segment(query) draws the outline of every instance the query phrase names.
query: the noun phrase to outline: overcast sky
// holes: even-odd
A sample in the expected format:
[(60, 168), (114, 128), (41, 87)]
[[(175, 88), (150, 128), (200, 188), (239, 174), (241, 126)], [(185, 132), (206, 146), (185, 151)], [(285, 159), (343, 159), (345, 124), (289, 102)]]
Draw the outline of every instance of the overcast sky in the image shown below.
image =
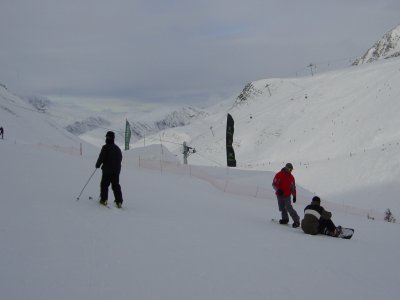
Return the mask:
[(347, 63), (360, 56), (385, 33), (400, 23), (400, 0), (194, 0), (0, 0), (0, 81), (13, 91), (25, 94), (82, 99), (123, 99), (152, 102), (200, 104), (236, 96), (247, 82), (266, 78), (303, 76), (309, 73), (308, 64), (313, 63), (317, 65), (317, 72), (327, 66), (331, 67), (337, 63)]

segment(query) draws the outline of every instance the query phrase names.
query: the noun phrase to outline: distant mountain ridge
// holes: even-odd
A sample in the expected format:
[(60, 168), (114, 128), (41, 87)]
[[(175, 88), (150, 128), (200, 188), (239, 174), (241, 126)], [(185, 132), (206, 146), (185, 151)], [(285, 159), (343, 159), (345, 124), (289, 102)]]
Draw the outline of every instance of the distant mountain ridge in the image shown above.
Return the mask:
[(66, 130), (75, 135), (80, 135), (90, 131), (97, 128), (105, 127), (109, 127), (111, 124), (109, 121), (101, 117), (89, 117), (84, 120), (81, 121), (77, 121), (72, 124), (65, 127)]
[(204, 118), (210, 114), (203, 110), (189, 106), (187, 107), (183, 107), (177, 110), (175, 110), (169, 113), (162, 118), (155, 121), (146, 122), (140, 121), (134, 121), (130, 123), (132, 134), (137, 139), (141, 139), (146, 135), (155, 134), (163, 130), (179, 127), (186, 126), (199, 119)]
[(190, 124), (193, 120), (197, 120), (197, 119), (206, 117), (209, 114), (205, 111), (189, 106), (188, 107), (184, 107), (178, 110), (173, 111), (167, 115), (166, 115), (164, 119), (155, 122), (156, 128), (160, 130), (164, 130), (164, 129), (177, 127), (184, 126)]
[(400, 24), (387, 33), (369, 49), (368, 49), (364, 55), (356, 60), (353, 64), (355, 66), (383, 59), (386, 59), (400, 56)]
[[(135, 121), (135, 117), (127, 117), (131, 127), (132, 139), (133, 141), (138, 140), (147, 135), (156, 134), (161, 131), (167, 129), (189, 125), (192, 122), (204, 118), (210, 114), (206, 111), (191, 106), (187, 106), (172, 110), (155, 120)], [(92, 113), (97, 115), (96, 116), (92, 115), (79, 119), (65, 126), (65, 129), (69, 132), (77, 136), (85, 134), (97, 129), (113, 130), (114, 126), (113, 121), (108, 119), (109, 115), (105, 112), (104, 116), (101, 112)], [(48, 112), (51, 116), (52, 112), (52, 101), (45, 97), (37, 96), (30, 96), (23, 99), (31, 105), (38, 111), (43, 113)]]

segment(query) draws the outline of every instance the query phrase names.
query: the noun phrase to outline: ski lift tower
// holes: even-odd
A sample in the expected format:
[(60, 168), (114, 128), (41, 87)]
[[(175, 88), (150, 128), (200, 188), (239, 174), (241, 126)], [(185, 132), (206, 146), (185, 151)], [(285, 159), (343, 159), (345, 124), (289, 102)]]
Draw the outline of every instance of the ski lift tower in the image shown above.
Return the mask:
[(188, 162), (187, 160), (189, 155), (193, 153), (197, 153), (196, 152), (195, 148), (194, 148), (187, 146), (186, 142), (183, 142), (183, 152), (182, 150), (183, 156), (183, 161), (186, 166)]

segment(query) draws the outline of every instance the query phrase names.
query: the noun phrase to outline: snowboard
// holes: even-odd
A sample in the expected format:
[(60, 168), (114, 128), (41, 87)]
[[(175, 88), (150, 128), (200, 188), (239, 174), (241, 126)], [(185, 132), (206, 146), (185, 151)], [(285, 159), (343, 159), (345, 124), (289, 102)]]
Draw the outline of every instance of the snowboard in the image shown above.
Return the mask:
[[(351, 239), (354, 233), (354, 229), (352, 228), (347, 228), (343, 227), (341, 228), (341, 232), (338, 237), (338, 238), (347, 239)], [(290, 223), (286, 224), (280, 224), (279, 221), (279, 220), (272, 218), (274, 219), (271, 219), (272, 222), (277, 224), (279, 225), (285, 226), (289, 226), (295, 229), (301, 229), (301, 227), (295, 228), (292, 227), (292, 226)], [(329, 236), (328, 234), (327, 236)]]
[(351, 239), (351, 237), (352, 237), (354, 233), (354, 229), (350, 228), (346, 228), (342, 227), (342, 231), (339, 235), (338, 237), (344, 239)]

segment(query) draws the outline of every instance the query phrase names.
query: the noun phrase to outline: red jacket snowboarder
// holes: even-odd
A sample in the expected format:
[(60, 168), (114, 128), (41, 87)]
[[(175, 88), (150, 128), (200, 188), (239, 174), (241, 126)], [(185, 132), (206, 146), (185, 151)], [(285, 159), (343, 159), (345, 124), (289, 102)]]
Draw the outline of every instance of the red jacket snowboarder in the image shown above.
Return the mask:
[(300, 223), (300, 219), (297, 213), (294, 209), (291, 203), (291, 197), (293, 194), (293, 202), (296, 203), (296, 190), (295, 179), (291, 173), (293, 170), (293, 166), (291, 163), (287, 163), (283, 169), (275, 175), (273, 180), (272, 185), (276, 193), (279, 209), (281, 213), (282, 217), (279, 222), (282, 224), (287, 224), (289, 221), (289, 213), (293, 221), (293, 227), (299, 227)]

